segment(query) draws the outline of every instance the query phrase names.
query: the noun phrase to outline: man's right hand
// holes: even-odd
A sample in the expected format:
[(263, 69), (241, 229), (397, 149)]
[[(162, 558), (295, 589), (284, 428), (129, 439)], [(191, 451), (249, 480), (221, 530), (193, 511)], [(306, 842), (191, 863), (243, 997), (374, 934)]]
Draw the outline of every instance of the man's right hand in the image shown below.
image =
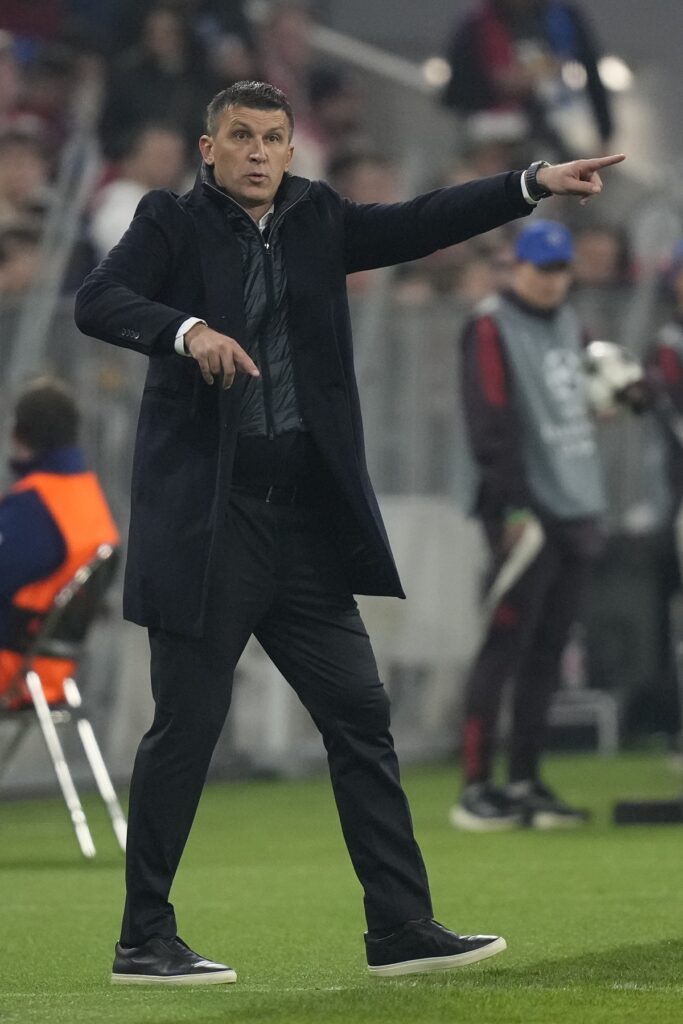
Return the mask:
[(204, 381), (208, 384), (213, 384), (216, 377), (222, 378), (223, 389), (231, 388), (237, 371), (253, 377), (261, 376), (258, 368), (243, 348), (232, 338), (215, 331), (204, 324), (194, 324), (184, 336), (185, 345), (188, 352), (197, 362)]

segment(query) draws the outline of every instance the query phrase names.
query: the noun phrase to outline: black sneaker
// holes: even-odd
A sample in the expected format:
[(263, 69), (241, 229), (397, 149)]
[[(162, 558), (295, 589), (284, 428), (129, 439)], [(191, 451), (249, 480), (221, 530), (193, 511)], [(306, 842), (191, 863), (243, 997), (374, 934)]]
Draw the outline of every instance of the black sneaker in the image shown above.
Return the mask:
[(557, 796), (548, 786), (537, 780), (532, 780), (527, 782), (513, 783), (508, 788), (508, 795), (521, 802), (523, 825), (541, 830), (546, 830), (579, 827), (590, 819), (590, 812), (573, 807)]
[(507, 948), (505, 940), (501, 937), (489, 935), (460, 936), (433, 920), (423, 919), (408, 922), (387, 937), (374, 939), (365, 934), (368, 969), (371, 974), (382, 977), (392, 977), (409, 974), (454, 969), (494, 956)]
[(472, 783), (465, 787), (459, 803), (453, 806), (449, 813), (449, 820), (452, 826), (465, 831), (488, 832), (509, 830), (521, 825), (519, 802), (515, 800), (503, 790), (488, 782), (483, 783)]
[(205, 959), (194, 952), (179, 938), (167, 939), (159, 937), (153, 937), (141, 946), (128, 948), (116, 943), (111, 982), (117, 984), (143, 984), (190, 985), (235, 983), (236, 972), (228, 966)]

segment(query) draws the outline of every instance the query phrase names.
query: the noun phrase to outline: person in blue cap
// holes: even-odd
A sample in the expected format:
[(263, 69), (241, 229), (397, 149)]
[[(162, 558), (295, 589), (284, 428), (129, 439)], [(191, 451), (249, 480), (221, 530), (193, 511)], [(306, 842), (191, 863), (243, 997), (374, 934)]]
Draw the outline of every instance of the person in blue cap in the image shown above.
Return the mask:
[[(600, 549), (605, 501), (597, 448), (583, 375), (584, 331), (567, 299), (572, 279), (575, 241), (562, 223), (537, 219), (518, 234), (511, 287), (482, 301), (462, 338), (461, 380), (469, 446), (479, 472), (474, 513), (479, 519), (491, 552), (491, 568), (484, 600), (487, 624), (481, 646), (470, 672), (466, 690), (463, 739), (464, 789), (450, 813), (451, 824), (463, 830), (490, 831), (526, 826), (548, 828), (579, 825), (588, 815), (568, 805), (545, 784), (540, 773), (548, 709), (558, 678), (561, 656), (579, 606), (580, 595), (591, 561)], [(502, 699), (507, 682), (514, 686), (507, 786), (496, 786), (492, 777)]]

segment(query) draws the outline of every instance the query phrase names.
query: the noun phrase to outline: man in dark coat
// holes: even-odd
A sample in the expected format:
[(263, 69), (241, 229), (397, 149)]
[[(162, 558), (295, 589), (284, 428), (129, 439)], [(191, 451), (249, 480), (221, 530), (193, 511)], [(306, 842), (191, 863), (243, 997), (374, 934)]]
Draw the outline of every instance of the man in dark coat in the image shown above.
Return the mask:
[(389, 975), (454, 967), (493, 955), (506, 947), (496, 936), (458, 936), (433, 921), (427, 878), (400, 781), (389, 725), (388, 703), (353, 593), (403, 595), (365, 463), (362, 427), (353, 363), (345, 281), (347, 273), (411, 260), (528, 213), (541, 194), (590, 195), (602, 189), (597, 170), (621, 157), (513, 172), (390, 206), (352, 204), (325, 184), (289, 176), (293, 116), (285, 95), (265, 83), (238, 83), (213, 99), (200, 145), (203, 163), (195, 188), (182, 198), (159, 190), (145, 196), (124, 238), (85, 282), (77, 298), (76, 320), (82, 331), (150, 357), (136, 445), (124, 614), (149, 629), (155, 718), (139, 749), (131, 783), (126, 908), (112, 976), (115, 982), (234, 982), (233, 969), (202, 959), (178, 939), (169, 891), (190, 829), (213, 749), (228, 710), (234, 668), (252, 632), (294, 688), (322, 733), (344, 836), (365, 896), (367, 965), (374, 974)]

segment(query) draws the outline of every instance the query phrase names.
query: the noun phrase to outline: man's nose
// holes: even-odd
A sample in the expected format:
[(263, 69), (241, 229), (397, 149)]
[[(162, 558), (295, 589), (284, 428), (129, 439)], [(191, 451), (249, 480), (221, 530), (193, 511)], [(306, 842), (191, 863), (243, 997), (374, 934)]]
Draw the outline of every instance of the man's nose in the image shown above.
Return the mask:
[(250, 155), (250, 159), (261, 162), (266, 159), (266, 154), (264, 144), (262, 139), (257, 139)]

